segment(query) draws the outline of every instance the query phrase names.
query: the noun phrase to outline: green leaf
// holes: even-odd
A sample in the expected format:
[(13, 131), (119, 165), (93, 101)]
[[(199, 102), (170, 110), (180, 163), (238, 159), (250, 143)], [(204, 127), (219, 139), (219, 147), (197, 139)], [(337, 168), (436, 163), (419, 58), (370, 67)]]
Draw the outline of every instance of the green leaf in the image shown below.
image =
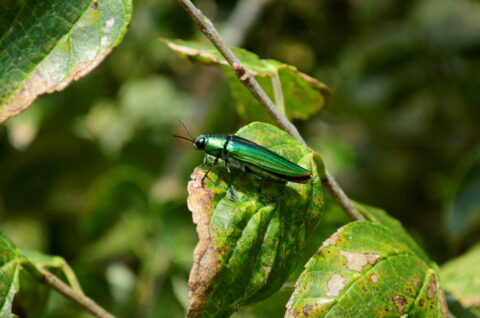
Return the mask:
[(66, 279), (68, 284), (75, 290), (82, 293), (81, 287), (74, 272), (68, 264), (63, 258), (59, 256), (55, 256), (47, 255), (37, 251), (28, 249), (23, 249), (22, 247), (21, 251), (26, 258), (33, 264), (37, 267), (43, 268), (58, 275), (56, 276), (64, 276)]
[(0, 317), (16, 317), (12, 312), (12, 305), (15, 298), (15, 307), (22, 312), (22, 317), (39, 317), (43, 312), (46, 307), (50, 289), (42, 284), (43, 275), (38, 271), (38, 267), (56, 272), (64, 276), (73, 289), (82, 292), (80, 286), (74, 273), (62, 257), (54, 256), (49, 256), (36, 251), (18, 249), (4, 234), (0, 232)]
[(0, 317), (15, 317), (12, 313), (12, 306), (14, 297), (19, 289), (19, 274), (21, 265), (20, 264), (23, 259), (23, 257), (21, 253), (11, 241), (0, 232)]
[(24, 110), (41, 94), (62, 90), (74, 80), (78, 80), (96, 67), (120, 42), (126, 32), (131, 16), (131, 0), (85, 0), (55, 1), (51, 0), (39, 1), (30, 0), (24, 1), (7, 0), (0, 2), (0, 123)]
[(470, 309), (474, 309), (480, 312), (480, 243), (472, 248), (465, 254), (444, 264), (440, 270), (443, 285), (445, 286), (445, 290), (453, 294), (460, 302), (463, 306)]
[(435, 262), (432, 261), (423, 250), (410, 235), (404, 228), (400, 222), (396, 219), (390, 216), (387, 212), (382, 209), (364, 204), (354, 202), (356, 207), (363, 216), (368, 220), (376, 224), (382, 225), (388, 228), (393, 232), (397, 234), (395, 235), (406, 245), (411, 249), (420, 257), (430, 266), (438, 270), (438, 267)]
[[(231, 48), (233, 52), (239, 59), (251, 75), (255, 76), (260, 85), (278, 106), (278, 102), (274, 98), (274, 91), (273, 82), (277, 77), (281, 83), (276, 89), (283, 94), (285, 113), (289, 119), (306, 119), (323, 109), (330, 95), (330, 91), (326, 85), (311, 77), (299, 71), (293, 66), (269, 59), (261, 59), (256, 55), (246, 50), (239, 48)], [(230, 81), (232, 94), (236, 100), (238, 113), (246, 121), (260, 121), (273, 123), (270, 116), (244, 86), (233, 72), (224, 58), (213, 45), (197, 42), (177, 40), (175, 41), (163, 40), (170, 48), (191, 60), (204, 64), (215, 64), (223, 66)]]
[(398, 235), (394, 228), (366, 221), (359, 221), (345, 225), (323, 243), (317, 254), (312, 257), (297, 282), (296, 288), (287, 305), (287, 317), (306, 317), (310, 316), (321, 317), (325, 316), (336, 317), (369, 316), (375, 313), (381, 316), (396, 316), (407, 315), (426, 317), (447, 316), (447, 309), (444, 297), (435, 268), (428, 266), (423, 254), (419, 254), (410, 248), (410, 242), (404, 240), (403, 234)]
[(209, 174), (203, 188), (200, 181), (209, 167), (205, 166), (196, 168), (188, 187), (189, 192), (188, 205), (196, 224), (200, 240), (194, 252), (194, 265), (189, 279), (190, 295), (190, 306), (187, 316), (191, 317), (206, 316), (228, 316), (241, 305), (258, 301), (267, 297), (279, 289), (296, 266), (304, 246), (305, 240), (320, 220), (323, 207), (322, 188), (312, 150), (303, 146), (291, 136), (274, 126), (262, 123), (252, 123), (239, 130), (236, 135), (246, 138), (266, 147), (312, 171), (313, 181), (306, 184), (273, 182), (259, 179), (234, 168), (229, 175), (222, 162), (216, 165)]

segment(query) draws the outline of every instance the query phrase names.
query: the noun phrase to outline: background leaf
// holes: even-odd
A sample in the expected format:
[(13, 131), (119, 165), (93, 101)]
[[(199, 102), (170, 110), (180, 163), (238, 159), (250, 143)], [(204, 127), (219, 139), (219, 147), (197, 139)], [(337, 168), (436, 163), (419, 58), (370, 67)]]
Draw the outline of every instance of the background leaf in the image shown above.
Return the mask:
[(480, 227), (480, 147), (477, 146), (476, 149), (466, 156), (460, 161), (458, 170), (460, 170), (456, 179), (454, 177), (454, 182), (452, 194), (456, 194), (449, 199), (448, 210), (444, 219), (445, 226), (448, 237), (456, 252), (459, 244), (469, 236), (478, 237), (478, 231)]
[(37, 266), (48, 270), (60, 277), (64, 277), (69, 285), (78, 292), (83, 293), (75, 275), (64, 259), (58, 256), (51, 256), (35, 251), (25, 249), (20, 251), (4, 234), (0, 232), (0, 301), (1, 307), (0, 312), (2, 317), (18, 317), (11, 312), (14, 312), (22, 317), (33, 318), (41, 316), (45, 310), (50, 292), (50, 288), (42, 284), (42, 274), (38, 271)]
[(55, 256), (47, 255), (37, 251), (28, 249), (21, 249), (22, 254), (26, 258), (37, 267), (43, 268), (61, 277), (63, 276), (71, 287), (78, 292), (83, 293), (80, 285), (75, 274), (68, 264), (63, 258), (59, 256)]
[[(289, 119), (307, 119), (322, 109), (330, 96), (330, 91), (326, 85), (303, 73), (298, 71), (296, 67), (282, 63), (278, 61), (269, 59), (260, 59), (257, 55), (240, 48), (231, 48), (234, 53), (244, 65), (248, 72), (255, 76), (261, 86), (275, 103), (272, 82), (272, 77), (278, 76), (281, 84), (281, 88), (284, 97), (285, 113)], [(179, 40), (173, 41), (163, 40), (170, 48), (193, 61), (205, 64), (212, 64), (223, 65), (230, 81), (232, 95), (235, 97), (237, 109), (244, 121), (260, 121), (274, 123), (270, 116), (244, 86), (230, 68), (221, 54), (210, 44), (205, 44), (197, 42)]]
[[(252, 123), (239, 130), (236, 135), (249, 139), (270, 149), (312, 171), (313, 181), (307, 184), (287, 183), (274, 183), (267, 180), (259, 181), (255, 177), (234, 169), (228, 175), (222, 162), (213, 168), (206, 180), (206, 188), (201, 188), (200, 181), (208, 167), (197, 168), (192, 175), (192, 180), (189, 184), (189, 193), (188, 204), (196, 224), (200, 240), (195, 250), (194, 263), (189, 280), (190, 294), (190, 307), (187, 315), (191, 317), (206, 316), (227, 316), (244, 303), (251, 303), (265, 298), (279, 289), (297, 265), (300, 254), (304, 247), (306, 237), (311, 233), (322, 215), (323, 202), (322, 189), (311, 150), (303, 146), (291, 136), (276, 127), (261, 123)], [(262, 190), (258, 191), (261, 182)]]
[(0, 63), (0, 123), (26, 109), (38, 95), (64, 89), (74, 80), (78, 80), (97, 66), (123, 38), (131, 17), (131, 0), (103, 0), (93, 1), (87, 0), (59, 1), (19, 1), (10, 0), (0, 2)]
[(468, 252), (461, 256), (451, 260), (443, 265), (440, 270), (442, 280), (445, 290), (453, 294), (465, 308), (468, 308), (475, 312), (478, 316), (480, 312), (480, 244), (477, 244), (468, 251)]
[(388, 227), (364, 221), (348, 223), (325, 241), (315, 256), (311, 258), (297, 282), (295, 290), (288, 303), (286, 317), (306, 317), (311, 316), (320, 317), (330, 315), (337, 317), (349, 317), (353, 315), (369, 315), (373, 312), (380, 313), (384, 316), (416, 315), (423, 316), (447, 316), (447, 309), (444, 297), (435, 268), (428, 266), (423, 256), (416, 253), (404, 240)]

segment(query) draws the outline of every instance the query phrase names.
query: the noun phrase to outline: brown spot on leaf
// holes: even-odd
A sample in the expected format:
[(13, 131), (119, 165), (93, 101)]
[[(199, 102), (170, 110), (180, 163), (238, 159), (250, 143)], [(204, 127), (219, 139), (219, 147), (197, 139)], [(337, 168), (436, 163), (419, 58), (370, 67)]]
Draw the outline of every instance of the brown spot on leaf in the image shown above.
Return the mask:
[(438, 296), (440, 304), (441, 310), (443, 314), (445, 317), (449, 317), (449, 315), (445, 295), (442, 289), (439, 289)]
[(306, 317), (309, 317), (309, 310), (310, 312), (313, 308), (313, 306), (309, 305), (307, 305), (303, 307), (303, 312)]
[(377, 275), (376, 274), (372, 274), (370, 277), (371, 281), (374, 283), (378, 283), (379, 279)]
[(351, 270), (361, 272), (366, 264), (374, 265), (380, 257), (380, 255), (375, 253), (360, 253), (344, 251), (340, 251), (339, 253), (346, 258), (347, 263), (346, 264), (347, 268)]
[(393, 302), (397, 309), (400, 314), (402, 314), (405, 312), (405, 308), (408, 302), (405, 296), (396, 294), (398, 295), (396, 295), (393, 296)]
[(97, 10), (98, 8), (98, 1), (97, 3), (96, 1), (92, 3), (91, 8), (93, 10)]
[(420, 280), (416, 277), (415, 276), (412, 280), (415, 287), (418, 287), (419, 286)]
[(219, 265), (218, 258), (218, 252), (215, 247), (213, 239), (210, 235), (210, 218), (213, 207), (212, 205), (213, 193), (206, 188), (202, 187), (200, 179), (203, 177), (203, 172), (197, 167), (192, 174), (192, 179), (188, 185), (188, 189), (189, 195), (187, 201), (188, 208), (192, 213), (193, 222), (198, 225), (196, 229), (199, 237), (199, 242), (195, 248), (193, 257), (194, 263), (191, 270), (188, 283), (189, 289), (189, 308), (186, 317), (196, 317), (200, 316), (206, 304), (210, 292), (212, 288), (212, 279), (216, 276)]
[(435, 276), (432, 274), (427, 291), (427, 297), (428, 299), (432, 299), (435, 297), (437, 290)]
[(338, 274), (333, 274), (327, 282), (327, 289), (326, 296), (333, 297), (337, 297), (341, 294), (340, 293), (344, 288), (346, 284), (345, 283), (346, 280), (342, 275)]
[(324, 248), (331, 245), (335, 245), (336, 243), (339, 239), (339, 235), (344, 232), (344, 228), (342, 227), (340, 228), (326, 240), (323, 242), (321, 247), (320, 248), (317, 253), (318, 253)]
[(421, 299), (419, 301), (419, 306), (422, 307), (423, 307), (424, 303), (424, 301), (425, 300)]

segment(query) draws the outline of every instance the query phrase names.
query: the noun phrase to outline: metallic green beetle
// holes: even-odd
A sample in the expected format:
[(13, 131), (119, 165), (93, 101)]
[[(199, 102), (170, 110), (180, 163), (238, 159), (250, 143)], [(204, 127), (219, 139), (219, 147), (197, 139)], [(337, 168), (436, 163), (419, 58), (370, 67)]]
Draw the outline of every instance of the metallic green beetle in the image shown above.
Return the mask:
[(215, 157), (213, 164), (202, 178), (202, 184), (213, 166), (215, 166), (219, 158), (224, 160), (227, 171), (230, 172), (229, 165), (260, 177), (264, 176), (275, 180), (288, 181), (299, 183), (306, 183), (312, 179), (311, 172), (270, 150), (251, 141), (241, 137), (233, 135), (217, 135), (201, 134), (196, 139), (192, 137), (188, 129), (181, 120), (180, 122), (184, 127), (190, 139), (179, 135), (173, 135), (176, 137), (191, 141), (194, 145), (194, 149), (205, 151), (205, 156), (210, 155)]

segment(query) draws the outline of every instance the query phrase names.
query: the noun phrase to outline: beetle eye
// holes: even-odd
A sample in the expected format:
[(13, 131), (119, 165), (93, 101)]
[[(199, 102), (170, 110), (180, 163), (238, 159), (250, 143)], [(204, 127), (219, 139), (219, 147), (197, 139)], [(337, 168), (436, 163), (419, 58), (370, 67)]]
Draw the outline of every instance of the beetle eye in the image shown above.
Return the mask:
[(195, 143), (195, 147), (198, 149), (203, 150), (205, 145), (205, 138), (201, 138), (197, 139)]

